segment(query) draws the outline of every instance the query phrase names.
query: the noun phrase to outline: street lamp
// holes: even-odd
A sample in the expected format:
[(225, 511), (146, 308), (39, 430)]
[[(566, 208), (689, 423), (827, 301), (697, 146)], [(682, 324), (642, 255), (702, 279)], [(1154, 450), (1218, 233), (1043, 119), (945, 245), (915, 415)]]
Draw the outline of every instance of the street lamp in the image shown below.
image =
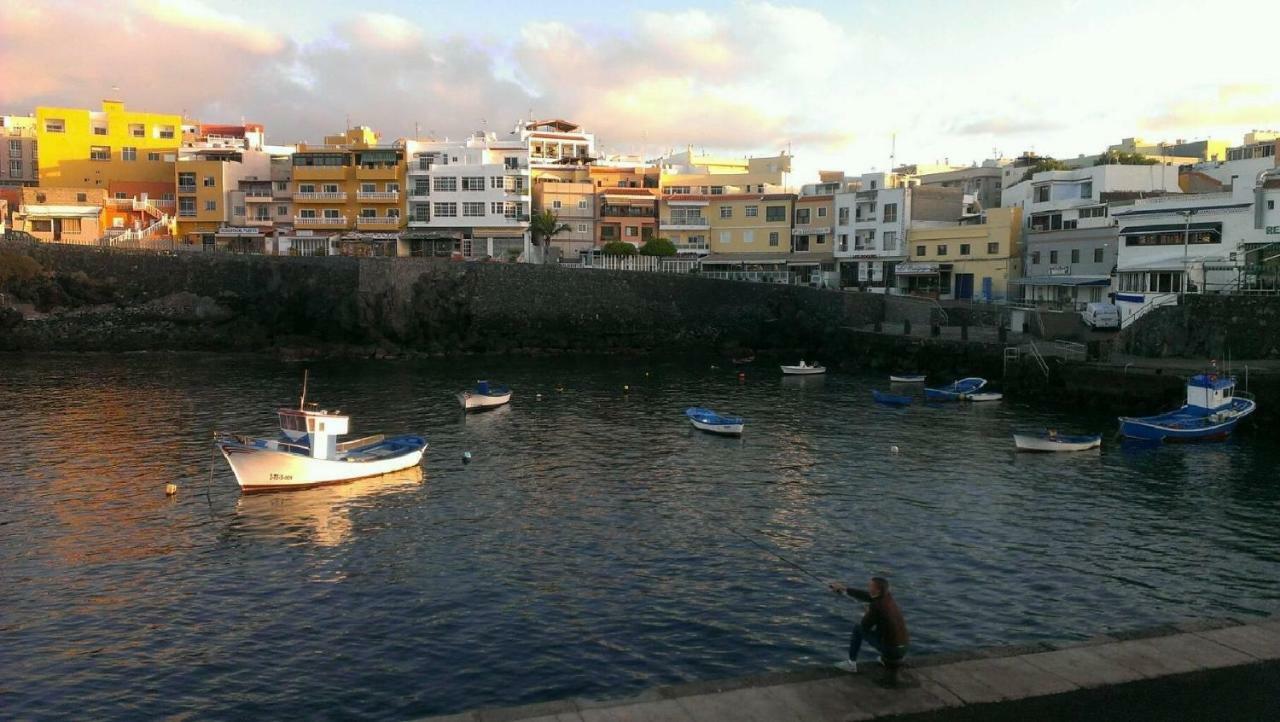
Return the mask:
[(1180, 296), (1185, 295), (1189, 281), (1189, 230), (1191, 218), (1195, 213), (1195, 209), (1188, 209), (1179, 212), (1184, 218), (1184, 257), (1183, 261), (1184, 269), (1183, 279), (1180, 291)]

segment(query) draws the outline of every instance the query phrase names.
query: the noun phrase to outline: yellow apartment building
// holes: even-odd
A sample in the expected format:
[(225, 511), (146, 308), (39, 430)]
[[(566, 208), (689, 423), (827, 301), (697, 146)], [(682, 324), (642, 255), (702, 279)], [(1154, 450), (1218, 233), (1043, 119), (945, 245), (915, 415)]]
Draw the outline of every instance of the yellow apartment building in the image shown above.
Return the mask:
[(734, 194), (662, 196), (658, 235), (670, 239), (680, 252), (706, 252), (701, 262), (704, 274), (714, 277), (728, 277), (782, 282), (787, 276), (786, 262), (791, 250), (791, 225), (795, 195), (782, 193), (772, 194)]
[(981, 218), (957, 223), (926, 222), (908, 229), (908, 261), (897, 266), (896, 275), (899, 291), (942, 299), (971, 299), (996, 300), (1008, 298), (1009, 280), (1021, 275), (1021, 251), (1019, 242), (1022, 213), (1019, 207), (988, 209)]
[(323, 145), (299, 145), (292, 157), (292, 174), (291, 181), (295, 232), (311, 232), (317, 235), (340, 236), (342, 252), (352, 255), (397, 255), (399, 233), (405, 226), (405, 186), (407, 171), (405, 148), (400, 144), (379, 144), (377, 135), (368, 127), (358, 127), (339, 135), (326, 137)]
[(153, 200), (173, 200), (174, 168), (181, 139), (182, 117), (176, 114), (128, 111), (122, 101), (104, 100), (100, 111), (72, 108), (40, 106), (36, 110), (37, 153), (40, 185), (44, 187), (77, 188), (99, 188), (107, 190), (112, 198), (140, 198), (145, 196)]
[(175, 220), (175, 235), (183, 244), (210, 246), (227, 244), (233, 241), (250, 242), (252, 248), (263, 248), (264, 235), (260, 229), (245, 227), (244, 196), (240, 189), (240, 182), (247, 178), (270, 179), (270, 157), (262, 151), (231, 148), (201, 148), (181, 151), (175, 167), (175, 185), (177, 192), (177, 210)]

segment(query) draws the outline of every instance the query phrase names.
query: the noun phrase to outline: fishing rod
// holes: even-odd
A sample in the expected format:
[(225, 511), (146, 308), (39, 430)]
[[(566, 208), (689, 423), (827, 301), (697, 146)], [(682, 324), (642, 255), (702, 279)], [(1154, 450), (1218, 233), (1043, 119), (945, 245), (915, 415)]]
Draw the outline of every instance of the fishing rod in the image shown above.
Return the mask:
[(730, 532), (774, 557), (796, 569), (823, 586), (827, 586), (830, 582), (819, 577), (809, 570), (798, 563), (775, 551), (727, 525), (717, 525)]

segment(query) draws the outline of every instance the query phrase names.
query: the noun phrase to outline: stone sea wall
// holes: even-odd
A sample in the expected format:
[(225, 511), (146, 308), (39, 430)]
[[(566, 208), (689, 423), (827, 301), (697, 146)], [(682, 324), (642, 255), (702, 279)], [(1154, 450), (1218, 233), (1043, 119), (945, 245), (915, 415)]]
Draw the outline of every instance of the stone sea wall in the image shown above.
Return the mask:
[(1122, 341), (1125, 352), (1146, 357), (1173, 357), (1231, 359), (1280, 359), (1280, 296), (1247, 296), (1191, 295), (1185, 297), (1180, 305), (1160, 307), (1149, 312), (1123, 333)]

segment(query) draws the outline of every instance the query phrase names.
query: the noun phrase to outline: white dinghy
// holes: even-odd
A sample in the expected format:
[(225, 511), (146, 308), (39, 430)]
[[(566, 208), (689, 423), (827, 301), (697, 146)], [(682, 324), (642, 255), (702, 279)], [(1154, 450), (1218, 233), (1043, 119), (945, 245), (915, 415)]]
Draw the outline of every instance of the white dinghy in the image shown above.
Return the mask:
[(780, 365), (783, 374), (792, 375), (808, 375), (823, 374), (826, 372), (826, 368), (820, 364), (808, 365), (803, 359), (796, 365)]

